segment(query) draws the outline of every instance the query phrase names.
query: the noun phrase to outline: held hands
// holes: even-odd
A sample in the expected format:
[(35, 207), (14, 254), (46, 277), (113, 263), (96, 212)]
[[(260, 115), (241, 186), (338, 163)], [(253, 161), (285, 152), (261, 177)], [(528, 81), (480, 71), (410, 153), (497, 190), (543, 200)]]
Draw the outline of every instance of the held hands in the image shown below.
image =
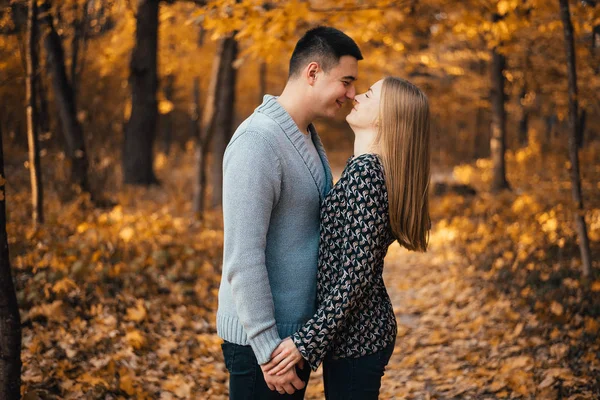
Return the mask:
[(276, 391), (281, 394), (292, 394), (297, 390), (303, 389), (306, 384), (298, 377), (294, 368), (293, 368), (296, 363), (300, 362), (301, 369), (305, 362), (291, 339), (287, 338), (275, 349), (271, 356), (271, 360), (267, 364), (261, 365), (265, 381), (270, 390)]
[(304, 365), (304, 360), (293, 342), (291, 338), (285, 338), (274, 351), (271, 356), (271, 360), (266, 364), (263, 365), (263, 371), (269, 374), (280, 376), (284, 374), (294, 367), (298, 362), (301, 369)]

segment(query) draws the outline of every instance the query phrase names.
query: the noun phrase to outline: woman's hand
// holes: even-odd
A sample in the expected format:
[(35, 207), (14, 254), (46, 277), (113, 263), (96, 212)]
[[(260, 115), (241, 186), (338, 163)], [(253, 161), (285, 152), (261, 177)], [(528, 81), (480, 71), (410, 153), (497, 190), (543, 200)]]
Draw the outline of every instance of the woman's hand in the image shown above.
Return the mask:
[(279, 345), (272, 354), (272, 358), (268, 363), (263, 365), (263, 371), (271, 375), (275, 375), (279, 376), (284, 374), (292, 368), (293, 368), (295, 364), (300, 363), (300, 367), (303, 368), (304, 360), (293, 342), (291, 338), (285, 338)]

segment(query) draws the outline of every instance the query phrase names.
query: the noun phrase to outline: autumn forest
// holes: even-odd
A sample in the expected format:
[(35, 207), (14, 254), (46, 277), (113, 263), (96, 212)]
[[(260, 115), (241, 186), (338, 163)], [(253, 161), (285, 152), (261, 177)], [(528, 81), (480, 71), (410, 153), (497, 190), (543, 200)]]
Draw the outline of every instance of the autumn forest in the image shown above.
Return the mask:
[[(428, 252), (413, 253), (394, 243), (387, 253), (384, 276), (399, 327), (395, 350), (382, 381), (381, 399), (600, 399), (600, 0), (0, 0), (0, 399), (228, 399), (228, 379), (215, 323), (223, 251), (222, 180), (223, 153), (235, 129), (261, 103), (264, 94), (279, 95), (287, 81), (289, 57), (300, 35), (319, 24), (336, 27), (355, 39), (364, 56), (355, 85), (359, 93), (381, 78), (392, 74), (412, 81), (427, 94), (432, 109), (430, 206), (432, 225)], [(352, 106), (345, 105), (335, 120), (316, 120), (336, 180), (353, 150), (353, 135), (344, 118)], [(311, 374), (306, 399), (323, 399), (322, 371)]]

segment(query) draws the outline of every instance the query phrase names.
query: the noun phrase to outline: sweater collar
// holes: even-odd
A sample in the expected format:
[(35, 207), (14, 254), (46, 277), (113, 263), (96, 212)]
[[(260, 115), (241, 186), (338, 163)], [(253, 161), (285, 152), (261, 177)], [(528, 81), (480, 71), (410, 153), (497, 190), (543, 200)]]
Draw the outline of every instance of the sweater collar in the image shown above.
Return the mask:
[[(263, 103), (255, 110), (271, 118), (279, 125), (303, 160), (309, 171), (317, 187), (321, 201), (331, 188), (333, 180), (329, 163), (323, 146), (319, 136), (316, 130), (311, 123), (308, 127), (315, 147), (320, 157), (322, 166), (319, 166), (310, 155), (304, 136), (290, 115), (281, 105), (277, 100), (277, 97), (270, 95), (265, 95), (263, 99)], [(319, 174), (318, 168), (323, 168), (324, 174)]]

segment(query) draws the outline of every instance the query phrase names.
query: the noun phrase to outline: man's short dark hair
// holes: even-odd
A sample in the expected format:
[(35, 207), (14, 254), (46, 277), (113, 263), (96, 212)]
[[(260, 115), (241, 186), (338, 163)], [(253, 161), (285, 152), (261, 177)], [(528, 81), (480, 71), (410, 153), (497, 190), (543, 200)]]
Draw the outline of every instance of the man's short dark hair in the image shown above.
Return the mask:
[(307, 31), (304, 35), (297, 43), (290, 60), (289, 73), (290, 78), (299, 74), (303, 67), (310, 62), (314, 61), (318, 62), (320, 67), (326, 72), (337, 65), (341, 57), (348, 55), (362, 61), (363, 57), (357, 44), (349, 36), (337, 29), (330, 27), (320, 26)]

